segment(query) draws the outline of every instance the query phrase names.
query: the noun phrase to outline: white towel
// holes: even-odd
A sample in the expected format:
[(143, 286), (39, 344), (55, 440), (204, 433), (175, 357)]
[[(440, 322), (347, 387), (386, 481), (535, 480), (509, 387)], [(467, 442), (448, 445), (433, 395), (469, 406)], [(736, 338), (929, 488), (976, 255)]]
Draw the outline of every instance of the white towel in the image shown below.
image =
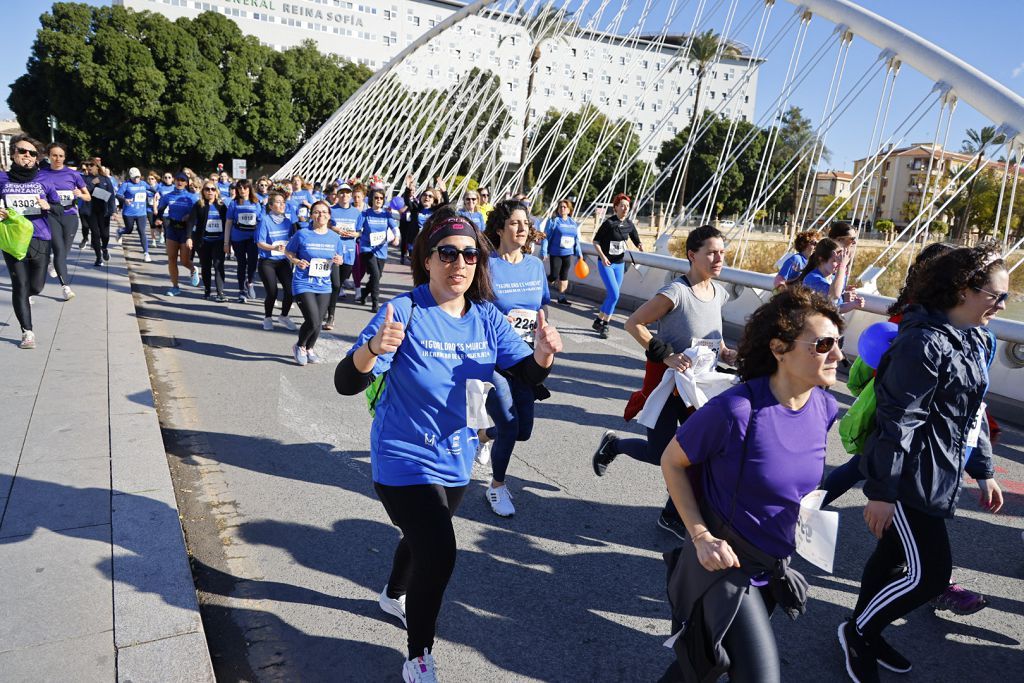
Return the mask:
[(643, 408), (637, 417), (637, 421), (643, 426), (653, 429), (673, 389), (677, 389), (685, 404), (689, 407), (700, 408), (711, 398), (725, 391), (739, 380), (735, 375), (718, 372), (715, 368), (716, 353), (705, 347), (692, 347), (684, 352), (692, 361), (692, 366), (682, 373), (668, 367), (659, 384), (647, 399)]

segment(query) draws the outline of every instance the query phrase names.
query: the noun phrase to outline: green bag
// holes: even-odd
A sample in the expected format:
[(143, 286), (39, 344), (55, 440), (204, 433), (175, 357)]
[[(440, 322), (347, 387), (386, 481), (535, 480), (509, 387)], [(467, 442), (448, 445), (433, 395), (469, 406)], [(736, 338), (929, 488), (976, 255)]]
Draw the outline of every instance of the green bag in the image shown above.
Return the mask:
[[(366, 398), (368, 410), (371, 417), (375, 417), (376, 408), (385, 390), (388, 371), (376, 375), (364, 392)], [(415, 302), (410, 295), (410, 306), (409, 321), (406, 325), (406, 332), (408, 332), (416, 306)]]
[(6, 220), (0, 221), (0, 249), (18, 260), (25, 259), (34, 231), (34, 225), (16, 210), (8, 207)]
[(849, 454), (862, 454), (867, 437), (875, 428), (875, 415), (877, 402), (874, 387), (875, 379), (871, 378), (863, 387), (857, 399), (839, 423), (839, 432), (843, 446)]

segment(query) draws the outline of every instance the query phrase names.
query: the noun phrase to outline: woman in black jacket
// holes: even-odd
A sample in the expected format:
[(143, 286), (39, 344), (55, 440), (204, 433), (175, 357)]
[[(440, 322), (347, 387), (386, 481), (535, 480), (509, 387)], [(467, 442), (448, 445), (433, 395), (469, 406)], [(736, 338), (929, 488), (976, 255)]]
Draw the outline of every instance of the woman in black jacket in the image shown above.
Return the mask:
[(200, 201), (193, 205), (193, 215), (192, 222), (194, 226), (193, 243), (198, 244), (204, 290), (204, 298), (209, 299), (211, 295), (211, 279), (215, 277), (216, 295), (216, 302), (227, 302), (224, 291), (225, 271), (225, 254), (223, 246), (227, 209), (217, 186), (211, 179), (203, 184)]
[(628, 218), (631, 200), (626, 194), (620, 193), (613, 198), (613, 215), (606, 218), (594, 235), (592, 240), (598, 255), (598, 269), (606, 289), (606, 296), (593, 325), (593, 329), (598, 332), (601, 338), (607, 338), (609, 323), (618, 301), (624, 274), (624, 263), (627, 240), (631, 240), (638, 251), (643, 251), (638, 231), (633, 221)]
[(988, 366), (994, 353), (995, 338), (985, 327), (1005, 307), (1010, 279), (1004, 263), (990, 247), (959, 248), (930, 261), (914, 286), (898, 335), (878, 366), (875, 388), (877, 401), (876, 430), (867, 440), (861, 464), (868, 501), (863, 516), (879, 543), (865, 566), (854, 618), (841, 624), (838, 634), (852, 681), (878, 681), (878, 664), (898, 672), (909, 671), (912, 664), (885, 642), (881, 634), (884, 627), (942, 593), (950, 583), (952, 561), (946, 522), (955, 512), (966, 464), (973, 455), (972, 471), (978, 471), (982, 507), (996, 513), (1002, 506), (1003, 496), (993, 477), (991, 457), (982, 428), (984, 399), (988, 384)]

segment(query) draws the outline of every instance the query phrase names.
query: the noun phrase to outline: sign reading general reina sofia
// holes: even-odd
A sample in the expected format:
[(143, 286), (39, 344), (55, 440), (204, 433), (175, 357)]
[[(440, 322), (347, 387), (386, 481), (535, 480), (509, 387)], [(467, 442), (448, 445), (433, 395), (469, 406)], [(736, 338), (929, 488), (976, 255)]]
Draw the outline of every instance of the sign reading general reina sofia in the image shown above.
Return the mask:
[(364, 25), (362, 18), (330, 11), (325, 12), (319, 9), (305, 7), (292, 3), (278, 3), (274, 0), (225, 0), (233, 4), (274, 11), (278, 11), (284, 14), (325, 21), (330, 21), (360, 27)]

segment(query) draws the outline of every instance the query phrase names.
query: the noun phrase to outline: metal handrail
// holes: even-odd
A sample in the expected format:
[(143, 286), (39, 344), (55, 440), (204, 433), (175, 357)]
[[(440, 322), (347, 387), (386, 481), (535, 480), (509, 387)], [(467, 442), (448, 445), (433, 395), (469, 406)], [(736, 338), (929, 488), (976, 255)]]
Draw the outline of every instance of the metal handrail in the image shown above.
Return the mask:
[[(628, 257), (636, 264), (671, 272), (686, 274), (689, 270), (689, 262), (684, 259), (660, 254), (627, 250)], [(725, 282), (770, 292), (774, 287), (774, 275), (725, 267), (718, 279)], [(990, 322), (989, 327), (996, 335), (999, 340), (1012, 343), (1024, 344), (1024, 322), (996, 318)], [(887, 309), (894, 302), (894, 298), (866, 292), (858, 292), (865, 300), (864, 310), (877, 315), (888, 316)], [(582, 249), (585, 255), (597, 257), (597, 253), (591, 243), (582, 243)]]

